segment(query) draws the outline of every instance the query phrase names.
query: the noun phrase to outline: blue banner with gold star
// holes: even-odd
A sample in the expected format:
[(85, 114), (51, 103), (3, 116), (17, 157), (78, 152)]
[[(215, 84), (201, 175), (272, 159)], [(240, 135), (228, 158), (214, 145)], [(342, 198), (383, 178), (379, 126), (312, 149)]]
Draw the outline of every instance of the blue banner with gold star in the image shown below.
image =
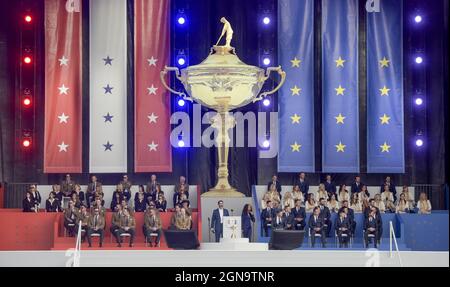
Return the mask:
[(403, 85), (403, 23), (402, 0), (382, 0), (380, 13), (368, 13), (367, 20), (367, 119), (367, 168), (369, 173), (405, 173), (404, 152), (404, 108)]
[(279, 93), (279, 143), (278, 172), (315, 172), (314, 159), (314, 0), (278, 0), (278, 33), (279, 37), (278, 42), (279, 63), (287, 73), (286, 82)]
[(322, 113), (322, 172), (334, 172), (338, 173), (359, 172), (359, 115), (358, 86), (358, 0), (322, 0), (322, 92), (323, 96)]

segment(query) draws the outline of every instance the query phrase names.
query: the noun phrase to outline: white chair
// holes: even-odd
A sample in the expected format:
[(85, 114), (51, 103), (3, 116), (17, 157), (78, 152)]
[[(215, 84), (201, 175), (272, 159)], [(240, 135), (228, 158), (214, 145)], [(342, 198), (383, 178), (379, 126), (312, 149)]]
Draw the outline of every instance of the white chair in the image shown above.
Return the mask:
[[(150, 241), (152, 237), (156, 237), (154, 238), (158, 237), (158, 233), (150, 233), (150, 238), (148, 238), (149, 237), (145, 236), (145, 246), (148, 247), (149, 239), (150, 239)], [(157, 245), (157, 247), (160, 247), (160, 239)]]
[[(64, 237), (67, 237), (67, 229), (64, 225)], [(73, 223), (68, 223), (67, 225), (70, 227), (74, 227), (76, 225)]]

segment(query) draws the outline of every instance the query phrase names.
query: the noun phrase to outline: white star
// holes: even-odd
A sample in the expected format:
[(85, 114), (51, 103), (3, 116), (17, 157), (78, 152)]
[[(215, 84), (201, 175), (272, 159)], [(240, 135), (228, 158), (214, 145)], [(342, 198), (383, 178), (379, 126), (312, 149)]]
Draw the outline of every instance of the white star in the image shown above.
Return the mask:
[(155, 144), (153, 140), (151, 144), (148, 144), (149, 150), (150, 151), (157, 151), (158, 144)]
[(67, 152), (67, 148), (70, 146), (68, 145), (63, 142), (59, 145), (58, 144), (59, 149), (59, 152), (63, 152), (61, 151)]
[(60, 96), (62, 94), (67, 94), (65, 95), (69, 94), (66, 92), (70, 89), (67, 87), (66, 88), (64, 84), (60, 87), (58, 87)]
[(149, 66), (156, 66), (156, 61), (157, 63), (158, 59), (156, 59), (152, 56), (149, 60), (148, 58), (147, 60), (149, 64)]
[(149, 123), (157, 123), (156, 119), (159, 117), (157, 116), (152, 112), (151, 115), (147, 116), (149, 119)]
[(152, 94), (156, 95), (156, 92), (158, 88), (154, 87), (153, 83), (152, 86), (148, 88), (147, 88), (149, 92), (149, 95)]
[(65, 57), (63, 54), (62, 58), (58, 59), (59, 63), (60, 61), (60, 66), (67, 66), (69, 59), (65, 58)]
[(59, 116), (58, 115), (59, 121), (60, 119), (59, 123), (67, 123), (67, 119), (70, 117), (68, 116), (63, 113)]

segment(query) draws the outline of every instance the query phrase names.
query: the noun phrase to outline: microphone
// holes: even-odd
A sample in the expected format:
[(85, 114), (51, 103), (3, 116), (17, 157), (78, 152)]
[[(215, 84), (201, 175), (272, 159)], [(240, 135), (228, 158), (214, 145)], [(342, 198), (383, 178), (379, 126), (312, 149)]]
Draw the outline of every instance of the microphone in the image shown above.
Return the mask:
[(234, 212), (234, 209), (230, 209), (231, 211), (232, 216)]

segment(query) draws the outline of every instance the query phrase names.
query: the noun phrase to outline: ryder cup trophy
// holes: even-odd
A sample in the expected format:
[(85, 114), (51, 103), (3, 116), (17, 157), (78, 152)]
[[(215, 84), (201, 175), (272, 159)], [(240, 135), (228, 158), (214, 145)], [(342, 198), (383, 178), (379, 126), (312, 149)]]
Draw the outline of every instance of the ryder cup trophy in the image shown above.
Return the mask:
[[(218, 130), (218, 135), (215, 143), (218, 150), (218, 181), (215, 187), (201, 195), (205, 197), (244, 197), (244, 194), (239, 192), (228, 183), (228, 155), (230, 139), (227, 132), (235, 126), (235, 120), (228, 112), (254, 102), (259, 101), (279, 90), (285, 81), (286, 73), (279, 67), (270, 67), (265, 71), (258, 67), (247, 65), (240, 60), (231, 44), (233, 31), (230, 24), (226, 19), (222, 18), (223, 28), (222, 33), (216, 45), (213, 46), (209, 55), (202, 63), (180, 70), (175, 67), (165, 67), (160, 76), (163, 86), (171, 92), (182, 97), (186, 100), (193, 101), (218, 112), (212, 120), (212, 126)], [(265, 82), (269, 77), (271, 72), (279, 73), (280, 82), (273, 90), (259, 94)], [(177, 91), (169, 87), (165, 81), (168, 72), (175, 72), (175, 76), (183, 85), (188, 95), (181, 91)], [(225, 46), (219, 46), (219, 42), (226, 33), (226, 42)]]

